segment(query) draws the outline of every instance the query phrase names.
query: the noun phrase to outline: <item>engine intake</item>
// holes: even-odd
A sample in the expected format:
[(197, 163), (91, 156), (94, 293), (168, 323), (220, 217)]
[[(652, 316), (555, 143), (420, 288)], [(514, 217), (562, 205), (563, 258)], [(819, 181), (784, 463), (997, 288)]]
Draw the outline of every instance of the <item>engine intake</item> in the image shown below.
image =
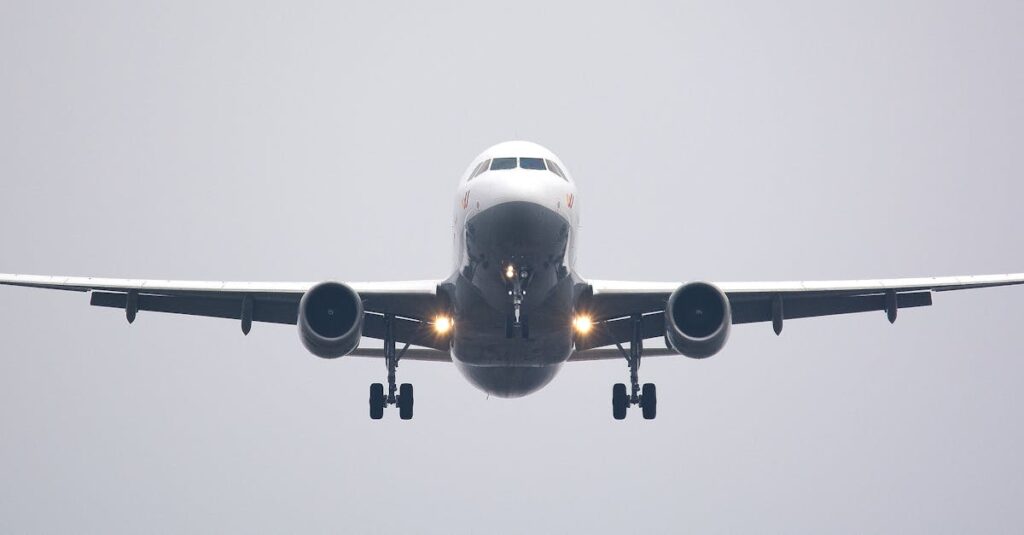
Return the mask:
[(361, 299), (357, 293), (347, 285), (336, 282), (323, 282), (309, 289), (300, 300), (298, 314), (298, 327), (302, 344), (313, 354), (322, 358), (336, 358), (346, 355), (358, 347), (360, 341), (363, 322), (363, 307)]
[(730, 303), (725, 293), (712, 284), (704, 282), (691, 282), (681, 286), (672, 293), (668, 300), (665, 312), (665, 330), (668, 343), (674, 350), (688, 357), (698, 359), (710, 357), (720, 351), (724, 346), (728, 338), (732, 321)]

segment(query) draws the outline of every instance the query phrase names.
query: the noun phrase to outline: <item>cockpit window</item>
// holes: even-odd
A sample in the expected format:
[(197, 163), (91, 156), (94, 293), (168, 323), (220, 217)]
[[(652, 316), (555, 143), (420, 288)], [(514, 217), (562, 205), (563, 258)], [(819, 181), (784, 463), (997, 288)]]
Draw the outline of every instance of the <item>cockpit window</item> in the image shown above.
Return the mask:
[(484, 161), (474, 170), (470, 177), (470, 180), (488, 170), (506, 170), (520, 168), (530, 170), (548, 170), (568, 182), (568, 179), (558, 165), (552, 161), (541, 158), (529, 157), (503, 157)]
[(520, 167), (524, 169), (537, 170), (545, 170), (544, 160), (540, 158), (533, 158), (522, 157), (520, 160)]
[(561, 169), (553, 162), (549, 160), (546, 160), (547, 168), (554, 173), (565, 180), (569, 180), (565, 176)]
[(474, 170), (470, 176), (468, 180), (471, 180), (485, 171), (489, 168), (490, 160), (485, 160), (478, 165)]
[(517, 166), (517, 158), (512, 157), (510, 158), (495, 158), (491, 161), (490, 170), (502, 170), (515, 169)]

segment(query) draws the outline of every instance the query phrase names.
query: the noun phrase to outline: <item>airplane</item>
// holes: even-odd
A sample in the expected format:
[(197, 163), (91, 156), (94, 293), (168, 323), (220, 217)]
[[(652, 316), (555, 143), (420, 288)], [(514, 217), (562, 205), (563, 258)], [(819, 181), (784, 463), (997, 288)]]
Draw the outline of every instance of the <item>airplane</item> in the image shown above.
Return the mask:
[[(1024, 284), (1024, 274), (835, 281), (749, 282), (637, 282), (585, 279), (576, 269), (580, 205), (576, 183), (565, 164), (552, 151), (529, 141), (508, 141), (489, 148), (473, 159), (459, 182), (455, 197), (453, 236), (453, 271), (446, 279), (390, 282), (218, 282), (95, 278), (0, 274), (0, 284), (91, 293), (90, 305), (124, 310), (130, 324), (141, 310), (238, 320), (245, 335), (255, 322), (297, 325), (300, 342), (315, 356), (331, 360), (346, 355), (382, 358), (387, 368), (387, 384), (372, 383), (369, 393), (369, 418), (382, 419), (385, 407), (396, 406), (402, 420), (413, 418), (414, 390), (410, 383), (397, 384), (397, 367), (401, 360), (452, 362), (468, 381), (490, 395), (511, 398), (529, 395), (550, 383), (565, 362), (624, 358), (630, 372), (630, 384), (616, 383), (612, 390), (612, 418), (622, 421), (630, 407), (639, 407), (644, 420), (657, 417), (657, 392), (654, 383), (640, 384), (638, 371), (643, 356), (680, 355), (696, 359), (709, 358), (723, 349), (734, 325), (769, 321), (778, 336), (786, 320), (882, 310), (892, 324), (899, 309), (932, 305), (932, 292)], [(382, 347), (362, 347), (362, 338), (382, 340)], [(664, 339), (664, 347), (644, 348), (646, 340)]]

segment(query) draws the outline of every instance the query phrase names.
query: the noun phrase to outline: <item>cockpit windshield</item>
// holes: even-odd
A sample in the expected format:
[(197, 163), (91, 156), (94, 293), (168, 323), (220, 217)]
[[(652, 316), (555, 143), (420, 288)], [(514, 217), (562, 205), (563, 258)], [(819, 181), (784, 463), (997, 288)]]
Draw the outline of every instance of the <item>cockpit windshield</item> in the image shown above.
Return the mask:
[(474, 170), (469, 178), (471, 180), (482, 173), (488, 169), (490, 164), (490, 160), (485, 160), (479, 164)]
[(542, 158), (526, 157), (503, 157), (483, 161), (476, 167), (470, 175), (469, 180), (470, 180), (487, 171), (509, 170), (519, 168), (528, 170), (549, 171), (558, 176), (564, 180), (569, 181), (564, 173), (554, 162)]
[(491, 163), (490, 170), (504, 170), (515, 169), (517, 166), (517, 158), (512, 157), (508, 158), (494, 158)]
[(546, 160), (547, 166), (549, 170), (560, 177), (564, 180), (568, 181), (568, 180), (562, 171), (557, 164), (550, 160)]
[(524, 169), (539, 170), (546, 170), (544, 160), (540, 158), (528, 158), (524, 157), (520, 159), (520, 167)]

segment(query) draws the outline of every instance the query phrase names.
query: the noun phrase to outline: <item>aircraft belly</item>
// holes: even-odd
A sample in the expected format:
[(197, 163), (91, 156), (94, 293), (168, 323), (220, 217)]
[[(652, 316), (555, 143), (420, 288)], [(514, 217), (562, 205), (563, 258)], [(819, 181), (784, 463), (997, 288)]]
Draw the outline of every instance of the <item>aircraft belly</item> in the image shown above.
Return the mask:
[[(529, 203), (507, 203), (483, 211), (468, 222), (466, 231), (467, 263), (454, 278), (454, 311), (456, 328), (453, 339), (453, 359), (460, 370), (473, 384), (490, 394), (507, 397), (522, 396), (537, 390), (550, 382), (571, 353), (573, 336), (571, 325), (574, 295), (574, 280), (564, 262), (570, 226), (564, 218), (544, 207)], [(509, 264), (528, 273), (520, 311), (520, 321), (516, 322), (510, 293), (512, 282), (506, 274)]]
[[(539, 294), (527, 295), (522, 308), (522, 322), (528, 326), (526, 334), (521, 331), (508, 332), (511, 305), (506, 291), (501, 287), (497, 296), (487, 296), (467, 279), (460, 277), (456, 284), (455, 321), (457, 326), (453, 340), (453, 355), (456, 361), (479, 366), (517, 366), (524, 367), (545, 366), (562, 363), (571, 355), (573, 335), (571, 325), (573, 291), (572, 280), (566, 279), (548, 290), (542, 301)], [(532, 295), (538, 295), (538, 302), (530, 302)], [(494, 301), (502, 308), (493, 307)]]

